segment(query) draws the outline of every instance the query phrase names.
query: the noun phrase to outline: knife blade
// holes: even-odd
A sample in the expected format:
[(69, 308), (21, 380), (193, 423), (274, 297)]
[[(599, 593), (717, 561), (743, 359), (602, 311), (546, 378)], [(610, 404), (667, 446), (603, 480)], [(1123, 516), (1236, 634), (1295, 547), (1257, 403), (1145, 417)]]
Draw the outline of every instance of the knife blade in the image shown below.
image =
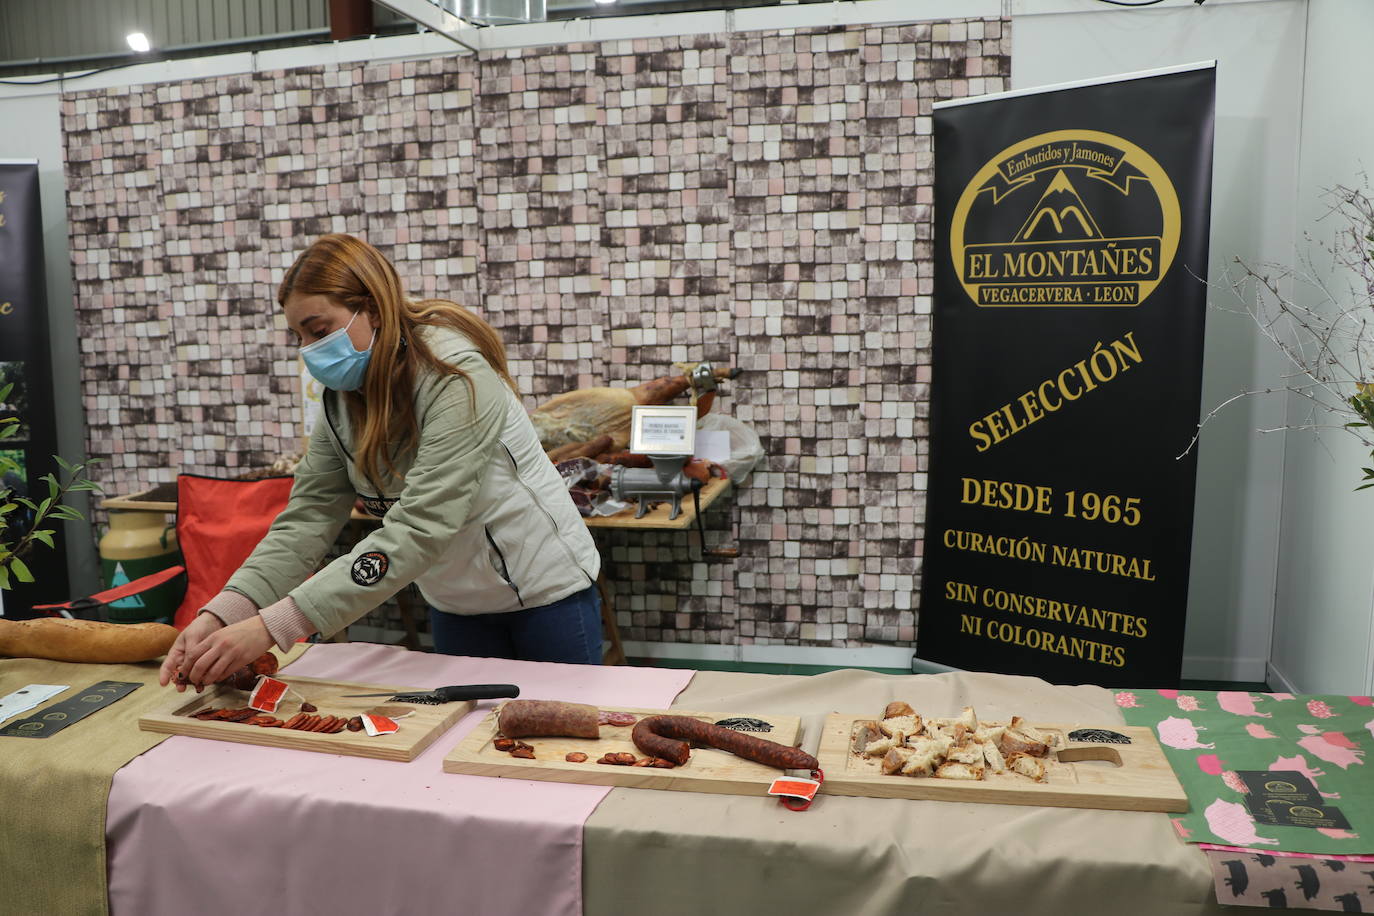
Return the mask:
[(340, 695), (345, 698), (360, 698), (383, 697), (396, 702), (413, 702), (434, 704), (465, 700), (491, 699), (509, 697), (518, 697), (520, 692), (519, 687), (511, 684), (484, 684), (482, 685), (455, 685), (436, 688), (432, 690), (407, 693), (386, 692), (349, 695)]

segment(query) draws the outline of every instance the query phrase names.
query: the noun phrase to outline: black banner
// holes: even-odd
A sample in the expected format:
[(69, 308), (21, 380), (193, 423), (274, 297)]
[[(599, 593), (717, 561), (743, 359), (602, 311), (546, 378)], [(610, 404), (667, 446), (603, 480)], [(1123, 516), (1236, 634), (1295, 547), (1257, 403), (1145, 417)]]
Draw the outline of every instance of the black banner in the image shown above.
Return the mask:
[[(36, 162), (0, 162), (0, 387), (13, 382), (10, 395), (0, 406), (0, 417), (18, 417), (18, 433), (0, 441), (0, 468), (0, 492), (8, 490), (11, 496), (29, 496), (36, 504), (49, 494), (41, 476), (60, 472), (53, 458), (57, 451), (54, 402), (45, 291), (38, 175)], [(11, 582), (13, 589), (0, 593), (6, 617), (28, 617), (31, 605), (69, 598), (61, 525), (56, 523), (55, 550), (38, 543), (22, 559), (34, 578), (34, 583)], [(11, 543), (32, 527), (32, 512), (22, 508), (5, 516), (6, 527), (0, 539)]]
[(968, 669), (1035, 675), (1056, 683), (1172, 686), (1180, 674), (1193, 519), (1196, 451), (1178, 460), (1194, 434), (1199, 414), (1208, 250), (1215, 70), (1211, 66), (941, 106), (934, 111), (936, 243), (930, 462), (918, 650), (920, 658)]

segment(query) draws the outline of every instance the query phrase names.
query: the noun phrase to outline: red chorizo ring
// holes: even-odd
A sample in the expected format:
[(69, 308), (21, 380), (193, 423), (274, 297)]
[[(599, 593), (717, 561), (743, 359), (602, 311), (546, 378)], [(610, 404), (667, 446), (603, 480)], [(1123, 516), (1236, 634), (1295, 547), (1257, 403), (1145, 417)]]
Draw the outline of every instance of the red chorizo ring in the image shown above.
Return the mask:
[(815, 769), (819, 767), (817, 759), (798, 748), (777, 743), (685, 716), (660, 715), (643, 718), (631, 730), (634, 745), (649, 756), (670, 760), (679, 765), (686, 763), (689, 755), (689, 742), (721, 749), (748, 760), (783, 769)]
[(512, 738), (537, 736), (599, 738), (598, 709), (590, 705), (555, 701), (523, 700), (509, 700), (502, 707), (498, 716), (498, 729), (502, 735)]
[(276, 658), (270, 651), (260, 656), (249, 664), (235, 671), (218, 683), (250, 692), (256, 684), (259, 675), (271, 676), (278, 671), (278, 662)]

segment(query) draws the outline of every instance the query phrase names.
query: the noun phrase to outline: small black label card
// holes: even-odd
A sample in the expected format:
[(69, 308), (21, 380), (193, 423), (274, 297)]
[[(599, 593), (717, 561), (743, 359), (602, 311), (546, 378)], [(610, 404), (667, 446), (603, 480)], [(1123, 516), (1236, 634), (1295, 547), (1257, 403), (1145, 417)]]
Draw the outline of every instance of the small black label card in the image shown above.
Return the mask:
[(1281, 826), (1348, 828), (1349, 823), (1339, 809), (1327, 805), (1309, 778), (1300, 771), (1236, 771), (1249, 791), (1246, 797), (1246, 806), (1257, 823)]
[(1254, 802), (1261, 807), (1268, 799), (1279, 799), (1321, 805), (1321, 799), (1315, 786), (1305, 774), (1299, 771), (1251, 771), (1241, 770), (1236, 773), (1248, 789), (1247, 802)]
[(75, 696), (34, 714), (28, 718), (11, 723), (0, 730), (0, 737), (20, 737), (45, 738), (99, 710), (107, 707), (143, 685), (137, 682), (102, 681), (82, 690)]
[(1251, 812), (1258, 824), (1315, 828), (1336, 828), (1347, 829), (1351, 825), (1338, 808), (1327, 806), (1271, 800), (1264, 805), (1263, 812), (1251, 806)]

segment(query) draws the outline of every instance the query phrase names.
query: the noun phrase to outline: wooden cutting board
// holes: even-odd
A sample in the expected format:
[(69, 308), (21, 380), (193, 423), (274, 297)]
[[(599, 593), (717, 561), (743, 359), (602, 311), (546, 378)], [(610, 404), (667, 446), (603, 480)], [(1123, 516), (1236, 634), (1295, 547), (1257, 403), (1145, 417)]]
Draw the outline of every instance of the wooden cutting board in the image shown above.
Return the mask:
[[(553, 737), (520, 739), (535, 748), (536, 759), (516, 758), (491, 746), (497, 735), (495, 710), (444, 758), (443, 771), (450, 773), (613, 786), (743, 795), (765, 795), (769, 784), (784, 772), (713, 748), (693, 748), (687, 764), (671, 769), (596, 764), (596, 760), (608, 752), (631, 752), (639, 759), (645, 756), (631, 741), (632, 726), (601, 726), (599, 739)], [(771, 730), (752, 730), (747, 733), (783, 744), (795, 745), (802, 729), (798, 716), (742, 713), (719, 713), (602, 707), (607, 711), (629, 712), (639, 716), (659, 714), (694, 717), (715, 723), (728, 719), (747, 718), (759, 720)], [(587, 754), (588, 760), (582, 763), (567, 762), (564, 755), (575, 750)]]
[[(336, 681), (304, 677), (280, 677), (316, 708), (319, 715), (352, 716), (382, 708), (413, 714), (398, 720), (399, 730), (393, 734), (370, 737), (364, 732), (343, 731), (332, 735), (216, 721), (202, 721), (187, 716), (207, 707), (246, 707), (249, 693), (220, 685), (201, 694), (180, 693), (162, 709), (143, 715), (139, 721), (141, 730), (282, 748), (401, 761), (411, 761), (474, 706), (473, 700), (434, 705), (392, 702), (383, 697), (346, 699), (342, 694), (393, 692), (417, 692), (425, 688), (402, 687)], [(287, 720), (300, 711), (301, 701), (290, 693), (275, 717)]]
[[(866, 758), (851, 749), (855, 723), (873, 720), (875, 716), (833, 713), (827, 716), (818, 756), (825, 777), (821, 792), (842, 795), (1144, 811), (1181, 812), (1188, 810), (1188, 800), (1150, 728), (1092, 724), (1032, 724), (1040, 733), (1058, 735), (1061, 742), (1046, 761), (1047, 779), (1042, 784), (1015, 773), (989, 774), (982, 782), (881, 774), (880, 758)], [(1068, 740), (1071, 731), (1101, 727), (1129, 738), (1131, 743), (1100, 743)]]

